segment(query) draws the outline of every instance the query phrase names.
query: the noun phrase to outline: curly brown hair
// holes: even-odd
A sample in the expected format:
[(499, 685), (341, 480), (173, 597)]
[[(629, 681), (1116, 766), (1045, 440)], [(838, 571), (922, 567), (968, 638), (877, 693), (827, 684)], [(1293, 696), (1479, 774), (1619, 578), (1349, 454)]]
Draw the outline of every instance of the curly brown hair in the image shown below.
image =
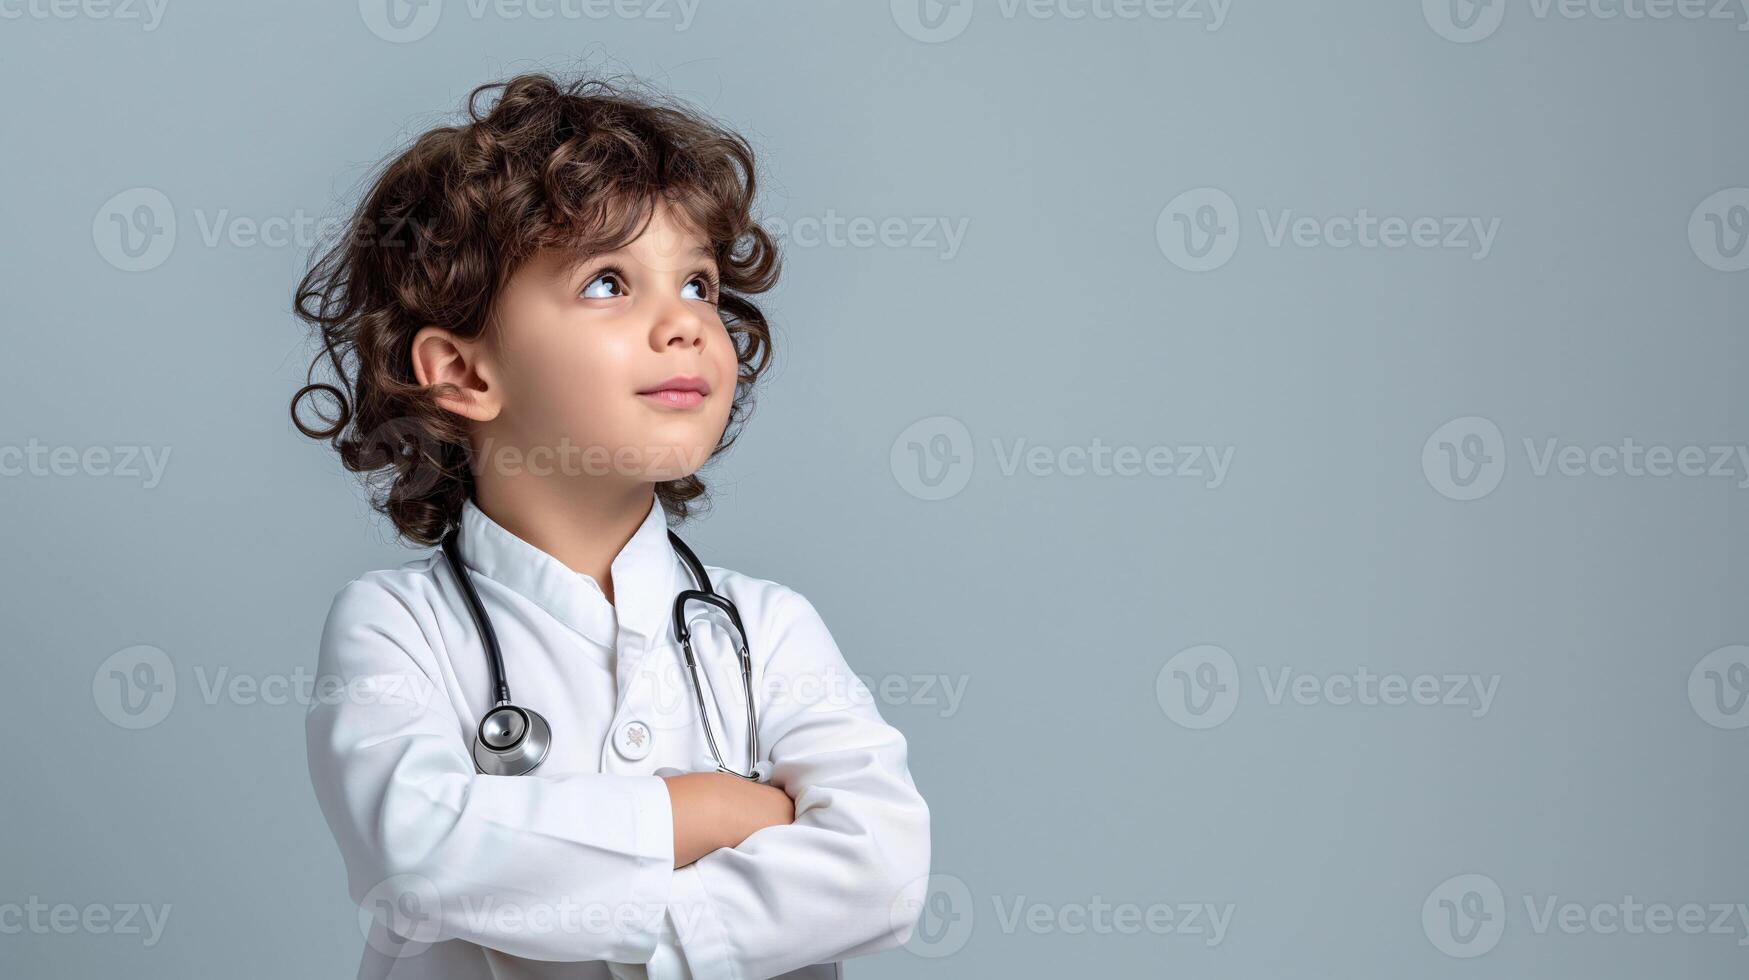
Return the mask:
[[(320, 348), (290, 406), (293, 422), (306, 437), (329, 441), (347, 469), (362, 474), (373, 504), (410, 543), (432, 545), (457, 523), (475, 484), (467, 421), (436, 404), (440, 386), (420, 386), (412, 372), (411, 343), (418, 329), (438, 324), (465, 338), (479, 337), (488, 329), (495, 300), (518, 266), (544, 248), (566, 248), (589, 254), (617, 250), (638, 237), (659, 203), (666, 200), (705, 238), (719, 265), (721, 316), (737, 351), (737, 382), (728, 423), (711, 459), (731, 447), (752, 406), (753, 389), (774, 353), (768, 322), (749, 296), (771, 290), (779, 275), (778, 246), (752, 214), (756, 182), (752, 149), (745, 139), (669, 96), (591, 76), (565, 81), (533, 72), (475, 88), (466, 100), (467, 123), (427, 130), (381, 168), (345, 230), (309, 267), (296, 290), (294, 309), (319, 334)], [(672, 519), (684, 520), (709, 493), (695, 474), (655, 484), (658, 500)], [(299, 417), (303, 401), (326, 395), (332, 411), (315, 408), (316, 426)], [(475, 106), (482, 93), (503, 89), (484, 114)], [(324, 362), (334, 375), (332, 383), (313, 380)]]

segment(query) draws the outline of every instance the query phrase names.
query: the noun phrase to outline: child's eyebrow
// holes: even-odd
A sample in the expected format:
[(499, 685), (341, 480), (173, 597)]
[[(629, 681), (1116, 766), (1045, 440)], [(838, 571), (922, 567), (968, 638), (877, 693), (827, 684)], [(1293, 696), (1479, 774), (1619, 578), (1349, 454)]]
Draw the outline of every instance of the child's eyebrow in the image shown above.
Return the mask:
[[(610, 251), (589, 253), (580, 251), (573, 251), (561, 270), (560, 275), (566, 278), (576, 276), (585, 265), (595, 261), (609, 259), (624, 254), (624, 247)], [(715, 264), (715, 253), (706, 245), (699, 245), (684, 254), (686, 258), (704, 258)]]

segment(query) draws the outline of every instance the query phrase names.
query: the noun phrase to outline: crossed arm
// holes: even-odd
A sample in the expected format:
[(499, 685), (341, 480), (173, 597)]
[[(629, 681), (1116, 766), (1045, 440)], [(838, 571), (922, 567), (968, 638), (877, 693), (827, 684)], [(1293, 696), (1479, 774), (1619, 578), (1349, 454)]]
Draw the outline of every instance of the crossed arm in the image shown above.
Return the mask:
[(695, 772), (665, 778), (671, 802), (675, 858), (674, 865), (677, 869), (693, 863), (707, 854), (720, 848), (737, 846), (753, 833), (766, 827), (790, 824), (794, 818), (794, 801), (781, 789), (722, 772)]
[[(898, 945), (910, 935), (926, 884), (929, 860), (929, 811), (910, 780), (904, 736), (882, 721), (809, 601), (792, 591), (776, 598), (765, 674), (831, 680), (816, 687), (861, 696), (812, 701), (789, 699), (762, 708), (761, 728), (773, 766), (770, 786), (717, 772), (675, 776), (579, 774), (537, 779), (477, 774), (458, 732), (465, 729), (442, 689), (418, 702), (392, 692), (430, 690), (443, 675), (414, 618), (402, 601), (378, 585), (358, 580), (340, 591), (325, 627), (319, 673), (376, 688), (383, 696), (314, 703), (305, 721), (312, 777), (325, 816), (341, 847), (354, 900), (396, 876), (414, 876), (440, 897), (425, 933), (433, 941), (460, 939), (530, 959), (651, 964), (651, 980), (765, 977)], [(478, 914), (483, 907), (552, 908), (557, 902), (612, 913), (610, 927), (530, 928), (531, 919)]]

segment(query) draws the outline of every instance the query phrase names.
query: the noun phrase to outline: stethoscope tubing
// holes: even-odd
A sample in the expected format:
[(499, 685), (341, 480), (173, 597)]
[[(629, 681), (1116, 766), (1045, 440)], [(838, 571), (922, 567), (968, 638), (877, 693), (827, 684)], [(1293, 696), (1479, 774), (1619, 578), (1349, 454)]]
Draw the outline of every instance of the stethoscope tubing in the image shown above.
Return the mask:
[[(756, 781), (760, 779), (758, 722), (751, 681), (751, 658), (745, 628), (735, 603), (716, 592), (701, 561), (672, 529), (667, 536), (700, 588), (684, 590), (677, 595), (673, 608), (673, 625), (684, 654), (706, 740), (719, 771)], [(459, 584), (485, 651), (495, 705), (481, 721), (475, 740), (476, 769), (487, 772), (481, 756), (493, 762), (496, 774), (519, 775), (532, 770), (543, 760), (550, 743), (550, 730), (542, 715), (513, 703), (500, 647), (492, 623), (462, 561), (458, 525), (443, 538), (441, 551)], [(727, 766), (714, 735), (691, 641), (691, 631), (685, 617), (686, 603), (696, 600), (717, 606), (727, 615), (740, 641), (737, 652), (745, 700), (749, 770), (745, 774)], [(487, 746), (487, 723), (507, 711), (521, 718), (520, 734), (506, 747)], [(535, 740), (533, 757), (527, 742)]]

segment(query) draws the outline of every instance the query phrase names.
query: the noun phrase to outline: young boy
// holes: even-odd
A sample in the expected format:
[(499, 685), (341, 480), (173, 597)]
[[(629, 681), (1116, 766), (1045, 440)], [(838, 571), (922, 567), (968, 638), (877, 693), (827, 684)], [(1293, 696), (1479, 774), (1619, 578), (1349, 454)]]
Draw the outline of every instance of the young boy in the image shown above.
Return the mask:
[[(906, 739), (882, 719), (809, 600), (788, 587), (709, 564), (701, 583), (666, 528), (706, 494), (697, 470), (732, 443), (773, 346), (767, 322), (749, 297), (772, 288), (780, 268), (775, 243), (753, 218), (753, 154), (744, 139), (668, 102), (592, 81), (564, 83), (536, 73), (474, 90), (466, 124), (427, 131), (380, 172), (359, 208), (351, 237), (325, 252), (299, 285), (297, 311), (318, 329), (332, 380), (305, 385), (291, 403), (300, 431), (331, 443), (347, 467), (373, 479), (374, 503), (410, 543), (444, 548), (396, 568), (365, 573), (338, 591), (321, 637), (319, 674), (334, 697), (316, 698), (306, 719), (311, 779), (369, 926), (360, 977), (770, 977), (888, 948), (908, 939), (920, 908), (929, 868), (929, 813), (908, 772)], [(318, 399), (317, 425), (299, 418), (305, 398)], [(484, 113), (474, 104), (483, 91), (503, 89)]]

